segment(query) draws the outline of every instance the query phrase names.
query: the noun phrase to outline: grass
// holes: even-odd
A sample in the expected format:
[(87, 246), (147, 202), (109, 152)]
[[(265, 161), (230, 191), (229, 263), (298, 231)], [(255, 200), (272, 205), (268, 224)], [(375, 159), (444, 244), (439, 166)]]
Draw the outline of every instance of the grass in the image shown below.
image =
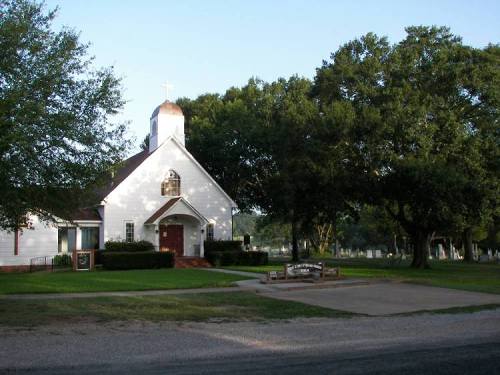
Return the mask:
[(160, 269), (155, 270), (105, 271), (83, 272), (74, 272), (70, 271), (58, 272), (18, 273), (0, 273), (0, 294), (53, 293), (94, 292), (107, 291), (127, 291), (175, 289), (188, 288), (221, 287), (231, 286), (234, 282), (247, 278), (240, 276), (193, 269)]
[(276, 300), (246, 292), (224, 292), (222, 293), (185, 294), (172, 296), (106, 297), (78, 299), (14, 300), (0, 300), (0, 326), (21, 327), (30, 327), (51, 324), (68, 324), (82, 322), (90, 322), (103, 323), (113, 321), (151, 321), (155, 322), (166, 321), (232, 321), (282, 319), (321, 317), (340, 317), (347, 318), (356, 314), (312, 306), (296, 302)]
[[(349, 277), (376, 278), (385, 278), (395, 280), (434, 286), (488, 293), (500, 294), (500, 264), (467, 264), (460, 262), (431, 261), (431, 269), (421, 270), (411, 269), (407, 261), (395, 266), (389, 266), (387, 259), (370, 259), (356, 258), (335, 260), (331, 259), (316, 259), (307, 261), (324, 261), (330, 266), (340, 266), (342, 275)], [(230, 267), (230, 269), (262, 273), (273, 270), (281, 270), (283, 261), (273, 260), (270, 265), (254, 267)]]

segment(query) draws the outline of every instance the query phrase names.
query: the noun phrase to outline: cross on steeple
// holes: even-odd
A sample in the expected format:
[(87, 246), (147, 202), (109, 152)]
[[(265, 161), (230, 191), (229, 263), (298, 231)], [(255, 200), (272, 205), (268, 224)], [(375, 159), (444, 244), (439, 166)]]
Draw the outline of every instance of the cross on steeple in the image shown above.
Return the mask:
[(166, 99), (168, 102), (169, 96), (169, 90), (173, 90), (174, 86), (167, 81), (163, 84), (160, 86), (163, 87), (166, 91)]

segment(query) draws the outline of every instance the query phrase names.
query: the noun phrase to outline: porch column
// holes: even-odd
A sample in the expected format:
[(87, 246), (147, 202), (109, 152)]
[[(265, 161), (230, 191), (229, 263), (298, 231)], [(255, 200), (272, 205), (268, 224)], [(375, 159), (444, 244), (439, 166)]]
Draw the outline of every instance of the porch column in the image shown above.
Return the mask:
[(205, 231), (206, 229), (204, 224), (202, 223), (200, 223), (200, 228), (199, 232), (200, 236), (200, 257), (204, 257), (204, 247)]
[(76, 250), (81, 250), (82, 248), (82, 236), (81, 229), (78, 225), (75, 229), (75, 242), (76, 242), (75, 246)]
[(159, 228), (159, 224), (155, 224), (153, 228), (153, 233), (154, 239), (153, 243), (156, 251), (160, 251), (159, 242), (159, 235), (160, 237)]

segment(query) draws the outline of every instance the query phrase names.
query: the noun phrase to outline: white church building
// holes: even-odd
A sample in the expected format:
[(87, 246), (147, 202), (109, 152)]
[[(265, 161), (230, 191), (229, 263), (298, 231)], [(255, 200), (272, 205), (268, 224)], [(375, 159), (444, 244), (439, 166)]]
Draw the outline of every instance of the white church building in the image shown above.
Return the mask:
[(95, 207), (80, 209), (72, 218), (58, 219), (56, 223), (43, 223), (35, 215), (29, 218), (29, 227), (17, 232), (0, 232), (0, 268), (7, 270), (29, 266), (31, 258), (68, 253), (76, 249), (103, 249), (105, 241), (132, 241), (145, 240), (153, 243), (157, 251), (175, 251), (176, 256), (204, 257), (204, 240), (218, 239), (225, 240), (232, 239), (232, 214), (236, 204), (185, 148), (184, 117), (181, 108), (173, 103), (166, 101), (155, 109), (150, 119), (150, 131), (149, 148), (125, 160), (101, 193)]

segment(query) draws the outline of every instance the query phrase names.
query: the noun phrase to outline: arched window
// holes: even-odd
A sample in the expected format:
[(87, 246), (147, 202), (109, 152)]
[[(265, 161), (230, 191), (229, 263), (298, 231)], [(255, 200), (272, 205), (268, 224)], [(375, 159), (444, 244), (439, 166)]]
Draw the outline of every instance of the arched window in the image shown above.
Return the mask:
[(151, 134), (151, 136), (156, 136), (157, 134), (157, 121), (155, 120), (153, 120)]
[(180, 182), (181, 184), (180, 176), (173, 170), (168, 171), (168, 175), (162, 183), (161, 186), (161, 195), (164, 196), (179, 196), (180, 194)]

